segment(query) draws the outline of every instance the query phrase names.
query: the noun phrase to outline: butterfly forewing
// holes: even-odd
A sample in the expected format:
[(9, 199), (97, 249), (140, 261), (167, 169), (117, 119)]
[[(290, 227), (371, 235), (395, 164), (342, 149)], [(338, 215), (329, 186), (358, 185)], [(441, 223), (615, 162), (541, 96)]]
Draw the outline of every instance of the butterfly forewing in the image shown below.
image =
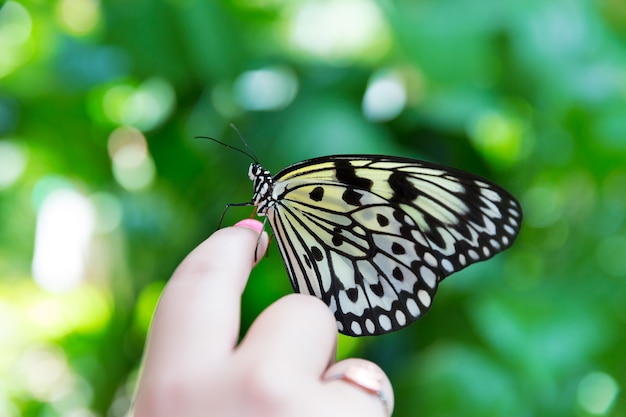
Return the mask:
[(511, 245), (519, 230), (522, 214), (519, 204), (506, 190), (476, 175), (435, 164), (399, 157), (359, 155), (341, 155), (313, 159), (290, 166), (268, 181), (265, 195), (255, 194), (254, 202), (263, 201), (266, 209), (258, 213), (268, 216), (295, 291), (315, 295), (324, 301), (334, 312), (340, 332), (354, 336), (382, 334), (404, 327), (425, 313), (430, 307), (439, 282), (447, 276), (471, 264), (488, 258)]

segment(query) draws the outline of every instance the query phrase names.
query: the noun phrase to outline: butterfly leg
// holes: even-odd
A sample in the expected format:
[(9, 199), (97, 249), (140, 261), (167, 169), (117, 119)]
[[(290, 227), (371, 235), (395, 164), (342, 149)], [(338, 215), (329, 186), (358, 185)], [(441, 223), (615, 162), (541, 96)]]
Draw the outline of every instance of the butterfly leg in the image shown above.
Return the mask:
[[(255, 262), (259, 259), (258, 252), (257, 253), (263, 233), (263, 230), (265, 230), (265, 226), (269, 218), (265, 217), (263, 223), (263, 227), (257, 238), (257, 243), (255, 249), (254, 260)], [(268, 244), (266, 249), (265, 256), (269, 258), (269, 245), (271, 242), (271, 235), (270, 235)]]
[[(227, 211), (230, 207), (240, 207), (251, 206), (255, 205), (251, 202), (246, 202), (244, 203), (230, 203), (226, 204), (221, 216), (216, 230), (220, 229), (224, 218)], [(255, 216), (254, 215), (254, 211), (253, 214), (251, 217)]]

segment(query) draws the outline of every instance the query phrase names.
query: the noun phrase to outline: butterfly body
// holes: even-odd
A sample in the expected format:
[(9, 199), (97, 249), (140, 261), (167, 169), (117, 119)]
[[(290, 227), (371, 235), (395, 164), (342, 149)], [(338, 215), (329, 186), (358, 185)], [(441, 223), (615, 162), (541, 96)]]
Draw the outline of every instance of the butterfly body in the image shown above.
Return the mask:
[(250, 166), (249, 175), (254, 184), (253, 204), (257, 207), (257, 214), (267, 217), (275, 236), (294, 291), (313, 295), (323, 300), (335, 314), (339, 331), (354, 336), (382, 334), (403, 328), (423, 315), (431, 307), (439, 282), (447, 276), (473, 263), (487, 259), (510, 246), (519, 232), (522, 214), (519, 204), (506, 190), (476, 175), (440, 165), (406, 158), (375, 155), (336, 155), (307, 160), (290, 166), (273, 176), (256, 162)]

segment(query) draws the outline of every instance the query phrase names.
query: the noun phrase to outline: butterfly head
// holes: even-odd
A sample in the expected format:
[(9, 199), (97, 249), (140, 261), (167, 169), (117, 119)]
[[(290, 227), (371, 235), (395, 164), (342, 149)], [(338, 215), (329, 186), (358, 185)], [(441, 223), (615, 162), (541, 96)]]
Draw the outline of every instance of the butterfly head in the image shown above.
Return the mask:
[(257, 163), (251, 163), (249, 170), (249, 177), (253, 182), (253, 195), (252, 202), (257, 208), (257, 214), (262, 216), (267, 214), (268, 209), (272, 207), (276, 202), (276, 201), (272, 194), (274, 182), (273, 178), (270, 172)]

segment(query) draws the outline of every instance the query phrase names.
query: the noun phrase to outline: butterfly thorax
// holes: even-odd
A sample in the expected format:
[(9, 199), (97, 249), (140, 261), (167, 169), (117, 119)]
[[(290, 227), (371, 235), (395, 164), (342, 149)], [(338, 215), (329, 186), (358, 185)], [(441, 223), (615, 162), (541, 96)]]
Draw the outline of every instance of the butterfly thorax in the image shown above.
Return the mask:
[(270, 172), (257, 163), (250, 164), (249, 173), (249, 177), (253, 182), (253, 189), (254, 187), (252, 202), (257, 208), (257, 214), (261, 216), (266, 215), (268, 210), (276, 204), (276, 200), (273, 196), (274, 179)]

